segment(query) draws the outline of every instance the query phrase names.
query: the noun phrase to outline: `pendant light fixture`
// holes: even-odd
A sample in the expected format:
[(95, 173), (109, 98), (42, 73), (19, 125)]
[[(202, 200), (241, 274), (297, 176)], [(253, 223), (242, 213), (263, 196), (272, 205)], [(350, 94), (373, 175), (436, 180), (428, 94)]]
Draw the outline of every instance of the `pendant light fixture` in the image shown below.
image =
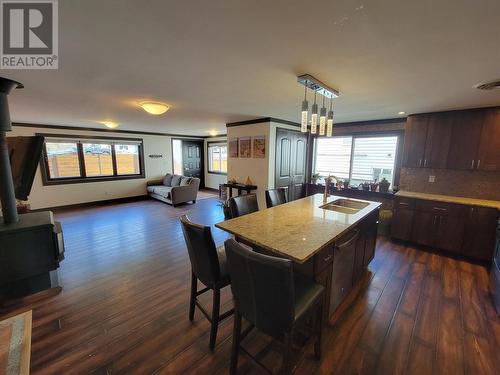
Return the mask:
[(327, 126), (326, 135), (327, 137), (331, 137), (333, 134), (333, 113), (332, 100), (330, 97), (330, 109), (328, 113)]
[(301, 122), (301, 132), (307, 132), (308, 124), (308, 110), (307, 91), (307, 86), (305, 86), (304, 95), (304, 99), (302, 103)]
[(314, 94), (314, 104), (312, 105), (311, 124), (311, 134), (316, 134), (317, 130), (318, 114), (318, 106), (316, 102), (316, 91)]
[(325, 98), (325, 96), (323, 96), (323, 102), (321, 110), (320, 109), (319, 134), (320, 136), (324, 136), (325, 135), (326, 117)]
[[(301, 132), (307, 132), (309, 112), (308, 111), (307, 90), (308, 88), (314, 91), (314, 102), (311, 109), (311, 115), (310, 130), (311, 134), (318, 134), (321, 136), (332, 136), (333, 132), (333, 106), (332, 99), (336, 98), (340, 95), (339, 91), (326, 85), (309, 74), (305, 74), (297, 77), (297, 81), (301, 84), (305, 86), (304, 100), (302, 101), (301, 114)], [(318, 114), (318, 105), (316, 99), (318, 93), (323, 96), (323, 106)], [(330, 99), (330, 110), (327, 112), (325, 105), (325, 98)]]

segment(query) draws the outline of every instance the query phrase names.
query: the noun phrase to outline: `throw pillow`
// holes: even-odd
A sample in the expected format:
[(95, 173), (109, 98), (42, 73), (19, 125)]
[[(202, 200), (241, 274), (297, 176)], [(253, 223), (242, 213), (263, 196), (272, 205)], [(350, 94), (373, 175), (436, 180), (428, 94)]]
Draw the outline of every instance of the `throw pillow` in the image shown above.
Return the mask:
[(191, 182), (191, 177), (182, 177), (181, 179), (180, 186), (186, 186), (190, 184)]
[(179, 186), (182, 176), (178, 175), (176, 175), (174, 174), (172, 178), (171, 184), (172, 188), (174, 186)]
[(169, 173), (167, 173), (164, 178), (163, 181), (163, 185), (168, 186), (172, 186), (171, 184), (173, 175)]

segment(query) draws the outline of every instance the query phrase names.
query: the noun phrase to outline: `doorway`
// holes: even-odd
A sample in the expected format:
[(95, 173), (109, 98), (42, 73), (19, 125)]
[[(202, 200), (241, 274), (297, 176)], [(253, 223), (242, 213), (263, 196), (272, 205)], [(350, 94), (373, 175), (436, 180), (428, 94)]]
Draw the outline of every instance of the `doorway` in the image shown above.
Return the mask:
[(190, 177), (195, 177), (200, 179), (200, 188), (204, 187), (204, 142), (199, 140), (179, 139), (172, 139), (172, 153), (173, 173)]

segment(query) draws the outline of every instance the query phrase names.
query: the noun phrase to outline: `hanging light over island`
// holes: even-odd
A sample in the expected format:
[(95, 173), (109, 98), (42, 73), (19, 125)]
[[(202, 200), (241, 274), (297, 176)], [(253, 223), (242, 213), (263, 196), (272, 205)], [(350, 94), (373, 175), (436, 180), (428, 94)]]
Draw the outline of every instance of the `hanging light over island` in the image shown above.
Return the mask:
[[(333, 108), (332, 99), (336, 98), (340, 95), (339, 91), (328, 86), (314, 77), (308, 74), (297, 76), (297, 81), (301, 84), (305, 86), (304, 99), (302, 102), (301, 113), (301, 131), (305, 133), (308, 129), (309, 108), (307, 98), (307, 90), (309, 89), (314, 92), (314, 102), (311, 109), (311, 115), (310, 130), (311, 134), (319, 134), (321, 137), (325, 135), (329, 137), (333, 136)], [(316, 102), (316, 97), (318, 93), (323, 96), (323, 104), (319, 114), (319, 132), (318, 131), (318, 106)], [(327, 114), (325, 103), (325, 98), (330, 99), (330, 109)]]

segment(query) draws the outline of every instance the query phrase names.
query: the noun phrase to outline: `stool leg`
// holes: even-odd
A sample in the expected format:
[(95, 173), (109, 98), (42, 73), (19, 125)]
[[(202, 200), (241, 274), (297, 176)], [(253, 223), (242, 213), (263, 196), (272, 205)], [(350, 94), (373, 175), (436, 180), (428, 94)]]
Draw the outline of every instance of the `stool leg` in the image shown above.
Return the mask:
[(232, 348), (230, 366), (230, 375), (234, 375), (236, 374), (238, 359), (240, 345), (241, 337), (241, 323), (242, 319), (240, 314), (237, 309), (235, 309), (234, 316), (233, 335)]
[(280, 374), (284, 375), (288, 375), (292, 373), (292, 355), (293, 333), (293, 329), (291, 333), (286, 333), (284, 338), (282, 367), (281, 368)]
[(212, 313), (211, 326), (210, 341), (209, 346), (211, 350), (213, 350), (215, 346), (218, 326), (219, 319), (220, 301), (220, 289), (218, 288), (214, 288), (213, 293), (213, 304)]
[(194, 317), (195, 307), (195, 303), (197, 288), (197, 280), (196, 276), (192, 273), (191, 286), (190, 300), (189, 315), (189, 320), (193, 322)]
[(321, 359), (322, 347), (322, 328), (323, 308), (323, 304), (321, 304), (318, 309), (316, 313), (315, 319), (316, 341), (314, 345), (314, 350), (316, 359), (320, 360)]

